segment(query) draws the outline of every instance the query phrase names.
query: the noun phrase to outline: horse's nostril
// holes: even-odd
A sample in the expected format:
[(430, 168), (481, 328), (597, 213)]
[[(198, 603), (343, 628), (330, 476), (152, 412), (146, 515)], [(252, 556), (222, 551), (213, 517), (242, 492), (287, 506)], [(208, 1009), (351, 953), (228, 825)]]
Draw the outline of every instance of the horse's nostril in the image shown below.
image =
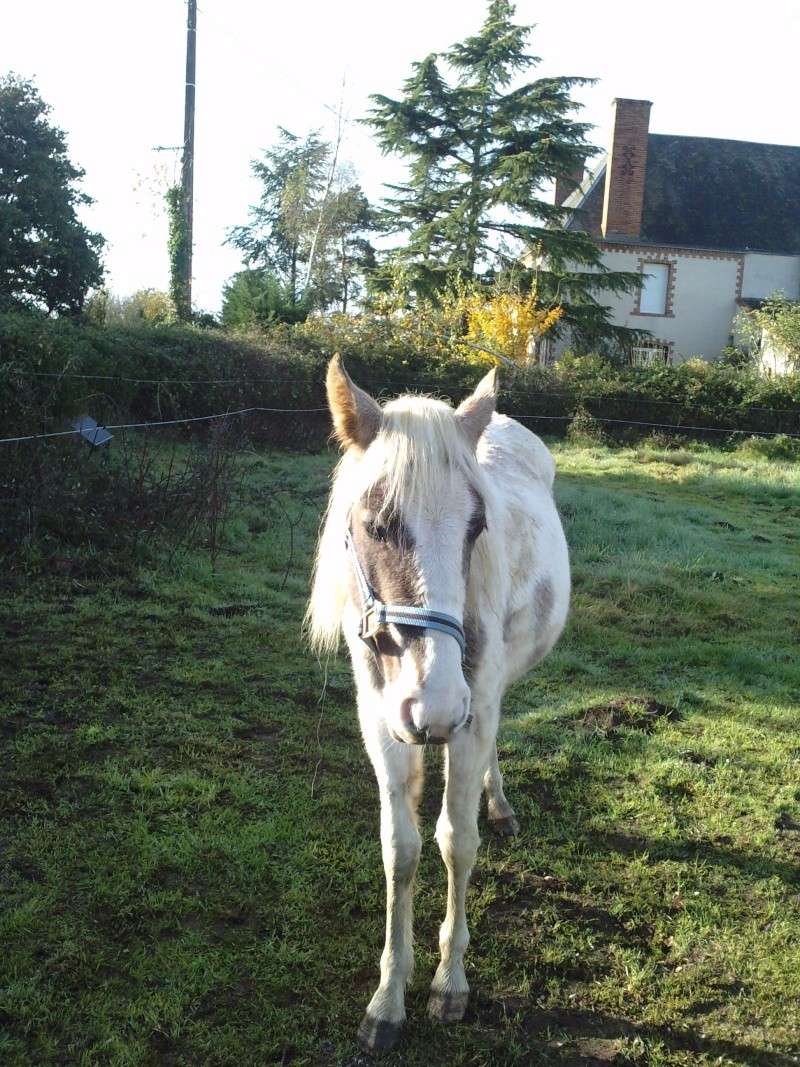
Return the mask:
[(413, 721), (413, 710), (415, 702), (414, 698), (405, 698), (400, 705), (400, 721), (405, 726), (416, 732), (416, 728)]

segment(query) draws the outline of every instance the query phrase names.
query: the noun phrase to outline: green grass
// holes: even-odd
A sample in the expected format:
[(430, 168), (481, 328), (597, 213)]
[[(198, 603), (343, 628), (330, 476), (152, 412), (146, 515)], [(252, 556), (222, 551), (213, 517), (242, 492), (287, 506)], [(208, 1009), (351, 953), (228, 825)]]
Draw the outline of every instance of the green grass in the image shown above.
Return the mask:
[[(7, 1065), (358, 1065), (353, 1033), (376, 981), (384, 918), (377, 794), (357, 730), (347, 663), (330, 664), (323, 703), (321, 673), (298, 639), (308, 569), (331, 456), (249, 456), (251, 500), (233, 526), (231, 548), (213, 572), (201, 553), (174, 558), (168, 566), (102, 582), (80, 572), (6, 582), (0, 604), (2, 684), (0, 790), (0, 1064)], [(698, 447), (681, 451), (560, 446), (558, 496), (572, 552), (575, 585), (571, 623), (552, 657), (509, 694), (500, 742), (508, 793), (523, 826), (520, 838), (499, 842), (485, 831), (469, 900), (471, 1009), (466, 1024), (446, 1029), (428, 1022), (424, 1010), (444, 907), (444, 874), (432, 836), (441, 778), (435, 751), (428, 754), (423, 857), (417, 891), (417, 971), (409, 992), (407, 1037), (387, 1062), (407, 1065), (515, 1064), (780, 1065), (800, 1062), (800, 664), (798, 660), (800, 466)], [(312, 502), (283, 499), (294, 525), (291, 567), (287, 517), (277, 505), (257, 504), (256, 491), (278, 478), (304, 491)]]

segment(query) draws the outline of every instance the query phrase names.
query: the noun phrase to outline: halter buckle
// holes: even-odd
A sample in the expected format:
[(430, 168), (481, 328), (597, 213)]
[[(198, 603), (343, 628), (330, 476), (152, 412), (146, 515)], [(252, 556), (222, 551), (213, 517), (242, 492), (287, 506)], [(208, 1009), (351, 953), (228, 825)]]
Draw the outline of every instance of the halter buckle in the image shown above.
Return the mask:
[(382, 626), (382, 622), (380, 612), (380, 606), (377, 602), (373, 602), (365, 607), (360, 620), (359, 629), (359, 637), (366, 641), (374, 640)]

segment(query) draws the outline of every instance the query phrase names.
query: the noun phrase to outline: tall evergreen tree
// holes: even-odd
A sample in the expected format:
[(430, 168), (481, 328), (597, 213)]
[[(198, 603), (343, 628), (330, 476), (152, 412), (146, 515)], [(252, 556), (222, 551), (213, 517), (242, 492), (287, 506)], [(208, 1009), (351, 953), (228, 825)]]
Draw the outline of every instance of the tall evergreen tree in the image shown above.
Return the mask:
[(264, 269), (246, 269), (236, 273), (223, 287), (221, 317), (222, 325), (240, 327), (266, 326), (279, 322), (296, 323), (304, 320), (310, 310), (305, 301), (293, 299), (275, 275)]
[(77, 187), (84, 173), (68, 159), (65, 134), (48, 120), (49, 109), (32, 83), (10, 74), (0, 80), (0, 303), (33, 305), (54, 312), (73, 314), (81, 310), (88, 290), (100, 285), (104, 273), (99, 256), (104, 242), (101, 236), (88, 230), (77, 218), (77, 209), (93, 201)]
[(515, 7), (509, 0), (491, 0), (482, 30), (440, 55), (432, 54), (414, 65), (399, 100), (375, 94), (368, 119), (384, 152), (403, 155), (408, 163), (407, 181), (390, 187), (384, 219), (388, 231), (407, 234), (407, 244), (390, 252), (389, 263), (401, 265), (418, 295), (430, 295), (454, 277), (491, 282), (510, 269), (525, 284), (535, 272), (542, 299), (558, 301), (566, 308), (562, 322), (585, 334), (614, 333), (598, 294), (623, 291), (637, 283), (635, 274), (607, 271), (589, 234), (564, 227), (569, 212), (542, 199), (543, 188), (560, 176), (570, 176), (595, 149), (585, 139), (591, 127), (571, 117), (578, 107), (570, 91), (592, 80), (578, 77), (554, 77), (520, 82), (520, 76), (540, 61), (526, 50), (531, 28), (513, 23)]

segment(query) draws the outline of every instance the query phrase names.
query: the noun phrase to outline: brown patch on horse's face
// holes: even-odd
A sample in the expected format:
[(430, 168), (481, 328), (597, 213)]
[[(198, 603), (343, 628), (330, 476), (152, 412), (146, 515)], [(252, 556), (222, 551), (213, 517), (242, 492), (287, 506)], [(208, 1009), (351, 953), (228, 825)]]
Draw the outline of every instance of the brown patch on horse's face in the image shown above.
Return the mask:
[[(415, 545), (413, 535), (399, 514), (385, 514), (383, 493), (380, 484), (354, 506), (351, 521), (352, 534), (356, 550), (369, 582), (376, 595), (382, 602), (419, 606), (421, 599), (421, 582), (414, 551)], [(392, 628), (401, 634), (402, 642), (398, 642), (390, 632), (382, 631), (376, 637), (377, 657), (370, 657), (370, 670), (374, 687), (379, 690), (399, 676), (401, 655), (409, 650), (414, 658), (421, 676), (423, 668), (423, 651), (420, 631), (415, 628), (394, 624)], [(360, 606), (360, 594), (354, 586), (356, 601)]]
[[(424, 585), (419, 569), (414, 536), (401, 515), (385, 510), (385, 491), (380, 481), (352, 509), (351, 526), (354, 545), (369, 582), (377, 597), (384, 603), (422, 606), (424, 602)], [(391, 629), (382, 631), (377, 635), (375, 643), (377, 655), (369, 657), (369, 669), (374, 688), (380, 692), (398, 678), (401, 668), (401, 658), (407, 652), (412, 656), (421, 685), (426, 671), (425, 632), (414, 627), (392, 624)], [(473, 507), (462, 545), (462, 571), (465, 583), (468, 579), (473, 548), (478, 538), (486, 529), (486, 514), (484, 500), (476, 490), (471, 489)], [(485, 632), (479, 621), (465, 624), (466, 643), (465, 667), (474, 671), (481, 658), (485, 643)], [(360, 605), (360, 594), (354, 582), (351, 588), (356, 604)]]
[(471, 494), (473, 498), (473, 511), (467, 526), (462, 551), (462, 572), (465, 578), (468, 578), (470, 567), (472, 551), (479, 536), (487, 529), (485, 505), (482, 496), (472, 487)]

